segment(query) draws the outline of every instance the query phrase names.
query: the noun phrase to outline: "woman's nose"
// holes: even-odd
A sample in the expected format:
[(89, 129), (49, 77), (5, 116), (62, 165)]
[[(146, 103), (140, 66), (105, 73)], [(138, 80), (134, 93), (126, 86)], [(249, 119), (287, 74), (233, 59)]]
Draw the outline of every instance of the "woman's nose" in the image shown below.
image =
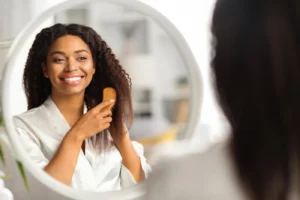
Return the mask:
[(66, 66), (65, 67), (64, 71), (69, 72), (75, 71), (78, 70), (79, 66), (79, 63), (77, 62), (75, 61), (77, 60), (69, 59)]

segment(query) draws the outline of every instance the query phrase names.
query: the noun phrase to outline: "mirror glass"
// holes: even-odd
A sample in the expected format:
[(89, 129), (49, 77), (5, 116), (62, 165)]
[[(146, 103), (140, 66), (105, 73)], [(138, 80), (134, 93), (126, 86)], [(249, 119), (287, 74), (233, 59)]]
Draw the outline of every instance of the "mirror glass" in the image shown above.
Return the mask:
[(86, 5), (71, 9), (58, 13), (54, 17), (54, 23), (61, 23), (68, 24), (72, 23), (83, 24), (93, 28), (108, 44), (125, 70), (130, 76), (132, 83), (132, 99), (134, 115), (134, 120), (130, 132), (131, 139), (138, 141), (147, 147), (160, 142), (172, 141), (181, 138), (188, 118), (189, 110), (190, 87), (188, 81), (188, 71), (183, 60), (170, 36), (156, 23), (148, 17), (122, 5), (99, 2), (95, 2)]
[[(78, 24), (90, 27), (96, 31), (108, 45), (124, 70), (129, 74), (132, 85), (131, 96), (134, 117), (132, 125), (128, 129), (131, 141), (136, 141), (133, 146), (141, 161), (142, 169), (147, 171), (144, 178), (134, 175), (135, 169), (129, 169), (128, 165), (121, 160), (126, 155), (126, 151), (122, 152), (118, 147), (95, 153), (89, 147), (90, 143), (85, 142), (80, 151), (71, 184), (73, 188), (85, 191), (105, 192), (115, 190), (119, 190), (136, 184), (136, 179), (143, 180), (151, 174), (151, 166), (155, 164), (156, 159), (151, 150), (155, 145), (173, 142), (184, 138), (191, 110), (191, 86), (189, 82), (191, 76), (188, 71), (188, 67), (170, 35), (160, 26), (150, 18), (129, 7), (123, 5), (94, 1), (64, 10), (56, 13), (41, 23), (39, 27), (29, 33), (29, 39), (22, 42), (17, 58), (10, 59), (7, 64), (7, 70), (12, 74), (5, 98), (11, 105), (6, 111), (6, 115), (15, 119), (16, 129), (26, 152), (32, 161), (40, 167), (47, 168), (52, 160), (56, 155), (56, 162), (61, 162), (57, 153), (62, 146), (65, 136), (72, 126), (72, 116), (64, 115), (64, 107), (59, 107), (53, 99), (47, 98), (42, 105), (28, 111), (28, 105), (23, 85), (23, 77), (26, 61), (30, 59), (41, 59), (32, 57), (29, 53), (36, 35), (44, 28), (58, 23), (67, 24)], [(42, 75), (51, 80), (52, 86), (51, 71), (47, 71), (49, 65), (54, 62), (53, 66), (62, 66), (62, 62), (71, 63), (72, 57), (65, 51), (56, 53), (61, 58), (40, 63), (36, 66), (44, 70)], [(56, 50), (57, 52), (77, 42), (64, 40)], [(77, 80), (66, 77), (58, 77), (70, 87)], [(29, 87), (42, 89), (38, 85)], [(33, 50), (41, 51), (39, 46)], [(57, 174), (49, 169), (48, 173)], [(48, 56), (52, 53), (48, 50)], [(111, 143), (116, 146), (114, 140)], [(71, 67), (65, 71), (69, 72)]]

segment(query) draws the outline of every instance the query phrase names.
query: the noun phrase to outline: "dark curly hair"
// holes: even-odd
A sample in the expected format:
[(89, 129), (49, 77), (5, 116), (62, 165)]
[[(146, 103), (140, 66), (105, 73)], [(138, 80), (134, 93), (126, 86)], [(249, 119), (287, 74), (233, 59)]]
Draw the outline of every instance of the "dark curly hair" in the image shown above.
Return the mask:
[[(95, 69), (95, 73), (90, 84), (85, 91), (85, 101), (88, 110), (92, 109), (93, 107), (102, 102), (103, 92), (102, 92), (105, 87), (111, 87), (115, 89), (117, 93), (117, 99), (113, 111), (113, 120), (112, 125), (117, 134), (121, 134), (123, 119), (126, 120), (128, 126), (132, 125), (133, 117), (131, 94), (131, 80), (129, 76), (122, 67), (111, 49), (96, 31), (89, 27), (83, 25), (73, 24), (69, 24), (67, 25), (59, 23), (47, 28), (44, 28), (41, 32), (37, 34), (32, 46), (29, 52), (23, 76), (23, 84), (27, 99), (28, 106), (27, 109), (31, 109), (41, 106), (51, 93), (51, 84), (49, 80), (43, 76), (43, 64), (46, 63), (46, 59), (49, 48), (54, 41), (59, 38), (66, 35), (71, 35), (80, 37), (89, 47), (92, 53), (93, 60)], [(98, 134), (97, 133), (95, 147), (99, 144), (101, 140), (107, 140), (108, 134)], [(103, 139), (103, 135), (107, 136)]]

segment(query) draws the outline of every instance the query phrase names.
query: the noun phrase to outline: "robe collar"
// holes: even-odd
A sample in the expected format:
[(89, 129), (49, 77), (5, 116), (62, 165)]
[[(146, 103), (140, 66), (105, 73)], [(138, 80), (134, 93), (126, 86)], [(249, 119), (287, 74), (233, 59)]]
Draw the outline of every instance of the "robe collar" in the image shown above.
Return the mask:
[[(44, 107), (46, 111), (46, 113), (51, 121), (52, 122), (48, 122), (53, 124), (54, 131), (59, 135), (62, 136), (64, 136), (70, 129), (71, 128), (66, 120), (54, 102), (50, 96), (49, 96), (43, 104)], [(85, 103), (83, 113), (84, 115), (87, 111), (87, 107)]]

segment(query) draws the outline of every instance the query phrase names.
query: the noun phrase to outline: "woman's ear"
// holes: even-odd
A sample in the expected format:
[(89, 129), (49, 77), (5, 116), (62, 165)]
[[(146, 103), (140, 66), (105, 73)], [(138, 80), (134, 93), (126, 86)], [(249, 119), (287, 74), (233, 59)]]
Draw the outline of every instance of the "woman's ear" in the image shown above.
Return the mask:
[(43, 73), (45, 77), (45, 78), (49, 78), (49, 75), (48, 75), (46, 66), (43, 62), (42, 65)]

